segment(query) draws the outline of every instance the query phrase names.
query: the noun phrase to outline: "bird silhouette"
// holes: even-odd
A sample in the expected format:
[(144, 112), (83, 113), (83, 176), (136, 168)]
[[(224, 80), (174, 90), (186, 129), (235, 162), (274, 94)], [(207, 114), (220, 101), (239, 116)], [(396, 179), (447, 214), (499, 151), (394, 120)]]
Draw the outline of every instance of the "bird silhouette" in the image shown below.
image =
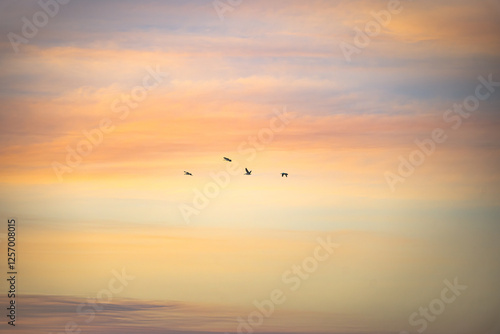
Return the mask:
[(249, 171), (246, 167), (245, 169), (246, 173), (243, 175), (251, 175), (251, 172), (253, 171)]
[(192, 174), (190, 172), (184, 171), (184, 175), (187, 175), (192, 176)]
[(288, 173), (281, 173), (282, 178), (283, 176), (288, 177)]
[(226, 157), (224, 157), (224, 160), (231, 162), (232, 160)]

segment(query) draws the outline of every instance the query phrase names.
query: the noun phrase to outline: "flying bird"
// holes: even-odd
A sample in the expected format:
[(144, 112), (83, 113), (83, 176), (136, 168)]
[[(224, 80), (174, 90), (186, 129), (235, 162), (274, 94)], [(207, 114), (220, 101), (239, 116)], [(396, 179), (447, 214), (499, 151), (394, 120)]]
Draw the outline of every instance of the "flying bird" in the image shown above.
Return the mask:
[(231, 162), (232, 160), (226, 157), (224, 157), (224, 160)]
[(288, 177), (288, 173), (281, 173), (281, 176), (283, 177), (285, 177), (283, 176)]
[(251, 175), (251, 172), (253, 171), (249, 171), (246, 167), (245, 169), (246, 173), (243, 175)]
[(190, 172), (184, 171), (184, 175), (187, 175), (192, 176), (192, 174)]

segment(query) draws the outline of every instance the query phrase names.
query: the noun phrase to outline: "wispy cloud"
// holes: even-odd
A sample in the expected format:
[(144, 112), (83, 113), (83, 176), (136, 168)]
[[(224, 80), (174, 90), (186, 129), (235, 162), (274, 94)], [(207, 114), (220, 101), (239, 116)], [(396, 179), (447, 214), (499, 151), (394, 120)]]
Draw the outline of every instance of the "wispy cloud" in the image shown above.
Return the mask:
[[(241, 307), (228, 307), (203, 304), (191, 304), (187, 303), (131, 299), (118, 299), (98, 305), (103, 308), (95, 311), (95, 316), (90, 322), (87, 311), (94, 310), (88, 307), (89, 299), (82, 297), (76, 297), (52, 295), (22, 295), (18, 298), (19, 304), (19, 313), (22, 317), (16, 330), (20, 333), (31, 333), (35, 332), (50, 333), (57, 333), (64, 332), (67, 325), (74, 326), (83, 332), (100, 333), (168, 333), (172, 334), (191, 333), (199, 334), (210, 333), (223, 333), (232, 332), (239, 325), (237, 318), (243, 315), (248, 311)], [(345, 322), (350, 317), (338, 314), (334, 320), (327, 315), (320, 312), (305, 312), (281, 311), (267, 321), (261, 332), (269, 334), (306, 333), (325, 333), (317, 326), (307, 325), (309, 321), (319, 322), (323, 325)], [(329, 332), (334, 334), (353, 333), (361, 334), (368, 333), (360, 326), (344, 326), (344, 328)], [(81, 313), (77, 311), (81, 305), (88, 305)]]

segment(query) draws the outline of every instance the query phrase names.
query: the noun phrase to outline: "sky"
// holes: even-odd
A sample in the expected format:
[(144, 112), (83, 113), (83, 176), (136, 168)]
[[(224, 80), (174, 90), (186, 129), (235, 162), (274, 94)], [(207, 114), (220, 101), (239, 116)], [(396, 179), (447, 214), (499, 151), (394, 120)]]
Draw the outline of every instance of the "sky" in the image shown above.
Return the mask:
[[(20, 333), (63, 333), (66, 327), (93, 333), (332, 333), (500, 334), (499, 313), (500, 161), (500, 43), (500, 0), (391, 1), (363, 0), (283, 1), (239, 0), (141, 1), (28, 1), (0, 0), (0, 241), (7, 248), (7, 220), (14, 217), (17, 223), (18, 315), (16, 330)], [(255, 305), (269, 300), (268, 316)], [(7, 272), (7, 255), (2, 255), (2, 276)], [(8, 291), (8, 282), (2, 278), (1, 291)], [(9, 303), (6, 294), (1, 292), (1, 305)], [(4, 318), (0, 328), (12, 329)], [(435, 312), (425, 318), (422, 308)]]

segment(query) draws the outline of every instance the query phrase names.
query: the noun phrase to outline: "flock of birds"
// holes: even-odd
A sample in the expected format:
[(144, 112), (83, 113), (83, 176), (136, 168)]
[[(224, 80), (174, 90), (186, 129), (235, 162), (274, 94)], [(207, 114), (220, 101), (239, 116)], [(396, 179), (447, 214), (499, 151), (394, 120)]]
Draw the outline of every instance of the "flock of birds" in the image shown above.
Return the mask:
[[(251, 175), (251, 173), (252, 171), (245, 168), (245, 174), (243, 175)], [(184, 175), (192, 176), (193, 174), (187, 171), (184, 171)], [(282, 172), (281, 175), (283, 177), (288, 177), (288, 173), (284, 172)], [(223, 159), (229, 162), (232, 162), (232, 160), (226, 157), (222, 157), (225, 158)]]

